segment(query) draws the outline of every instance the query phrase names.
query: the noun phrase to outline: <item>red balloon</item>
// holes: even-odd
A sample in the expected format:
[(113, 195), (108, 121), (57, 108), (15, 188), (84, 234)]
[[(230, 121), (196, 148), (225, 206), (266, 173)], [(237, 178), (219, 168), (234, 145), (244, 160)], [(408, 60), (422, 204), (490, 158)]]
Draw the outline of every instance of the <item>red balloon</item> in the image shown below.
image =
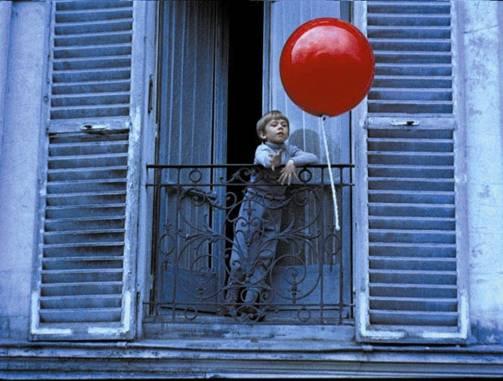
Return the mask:
[(283, 87), (292, 101), (305, 111), (311, 114), (319, 116), (323, 115), (334, 116), (341, 114), (355, 107), (368, 93), (374, 77), (374, 66), (375, 62), (372, 49), (366, 37), (354, 26), (344, 21), (334, 18), (317, 18), (304, 23), (293, 32), (284, 45), (280, 59), (280, 74)]

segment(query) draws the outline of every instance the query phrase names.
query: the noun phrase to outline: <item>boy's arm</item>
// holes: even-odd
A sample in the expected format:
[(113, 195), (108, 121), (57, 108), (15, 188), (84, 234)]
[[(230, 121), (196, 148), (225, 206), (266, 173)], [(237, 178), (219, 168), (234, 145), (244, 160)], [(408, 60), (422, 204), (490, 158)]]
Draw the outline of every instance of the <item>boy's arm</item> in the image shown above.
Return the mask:
[(311, 164), (317, 164), (319, 161), (318, 157), (315, 154), (303, 151), (299, 148), (293, 145), (292, 144), (289, 148), (290, 160), (292, 160), (296, 166), (301, 166)]
[(261, 145), (256, 149), (254, 164), (259, 164), (266, 168), (270, 168), (274, 171), (277, 167), (281, 165), (281, 161), (283, 150), (279, 150), (276, 152), (270, 149), (266, 145)]
[(254, 164), (258, 164), (261, 165), (266, 168), (270, 168), (271, 166), (271, 159), (272, 159), (271, 155), (271, 151), (266, 145), (262, 144), (257, 147), (255, 154)]

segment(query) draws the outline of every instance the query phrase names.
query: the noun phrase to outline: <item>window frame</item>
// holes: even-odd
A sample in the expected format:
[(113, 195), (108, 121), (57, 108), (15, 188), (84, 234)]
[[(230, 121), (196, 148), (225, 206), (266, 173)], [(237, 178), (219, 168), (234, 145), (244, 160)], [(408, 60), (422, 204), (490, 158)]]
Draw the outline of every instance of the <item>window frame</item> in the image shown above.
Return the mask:
[[(151, 269), (152, 258), (154, 254), (151, 249), (152, 225), (147, 228), (141, 228), (146, 234), (150, 233), (149, 238), (142, 237), (140, 256), (142, 251), (146, 254), (143, 259), (138, 260), (140, 268), (138, 272), (142, 290), (138, 303), (139, 316), (138, 323), (138, 331), (143, 338), (161, 338), (168, 339), (185, 337), (189, 332), (192, 336), (200, 334), (204, 336), (221, 337), (222, 332), (232, 331), (229, 337), (239, 338), (262, 339), (274, 337), (289, 339), (313, 339), (329, 343), (335, 341), (350, 342), (354, 336), (354, 325), (283, 325), (273, 324), (257, 326), (242, 324), (223, 324), (215, 323), (205, 324), (205, 331), (201, 332), (201, 323), (154, 323), (148, 322), (148, 316), (145, 312), (144, 304), (148, 302), (154, 280), (153, 275), (156, 269)], [(270, 77), (269, 64), (270, 46), (268, 32), (271, 26), (270, 14), (272, 2), (264, 1), (264, 68), (263, 107), (269, 108), (271, 102), (270, 81), (265, 79)], [(155, 65), (150, 65), (153, 73), (153, 80), (157, 98), (154, 104), (154, 114), (159, 115), (160, 107), (158, 94), (161, 85), (159, 80), (158, 71), (161, 60), (158, 54), (160, 40), (159, 11), (160, 7), (156, 6), (155, 14), (156, 24), (155, 28), (150, 28), (150, 33), (155, 35), (150, 39), (155, 41), (155, 48), (150, 48), (150, 55), (156, 55)], [(152, 198), (145, 190), (145, 185), (149, 180), (146, 175), (141, 175), (145, 182), (142, 186), (142, 219), (146, 224), (140, 223), (140, 226), (151, 225), (153, 210)], [(148, 122), (153, 126), (146, 131), (156, 130), (155, 134), (146, 133), (144, 141), (155, 139), (159, 129), (159, 117), (154, 121)], [(144, 168), (150, 162), (144, 158), (142, 162)], [(144, 142), (143, 146), (153, 146), (152, 142), (147, 144)], [(351, 211), (351, 206), (347, 205), (346, 211)], [(347, 243), (351, 245), (350, 238)], [(352, 296), (352, 290), (348, 291)]]

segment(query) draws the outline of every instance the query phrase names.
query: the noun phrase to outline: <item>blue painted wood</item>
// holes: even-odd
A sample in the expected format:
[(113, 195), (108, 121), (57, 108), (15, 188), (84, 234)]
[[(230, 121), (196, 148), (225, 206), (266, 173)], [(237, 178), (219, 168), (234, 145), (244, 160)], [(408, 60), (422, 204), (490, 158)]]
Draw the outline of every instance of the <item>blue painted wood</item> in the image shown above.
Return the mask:
[(367, 35), (374, 51), (376, 59), (376, 67), (374, 83), (368, 97), (368, 112), (377, 115), (415, 114), (451, 114), (453, 110), (452, 97), (452, 69), (451, 58), (450, 5), (448, 1), (410, 3), (399, 1), (371, 1), (367, 7)]
[[(39, 255), (37, 261), (35, 295), (33, 299), (31, 333), (33, 339), (122, 339), (131, 337), (134, 315), (132, 310), (131, 253), (130, 233), (125, 232), (131, 221), (135, 186), (128, 185), (133, 179), (135, 148), (132, 144), (130, 124), (133, 39), (133, 3), (129, 1), (102, 1), (78, 2), (61, 0), (53, 2), (49, 67), (50, 97), (48, 114), (49, 122), (46, 139), (46, 164), (41, 191)], [(92, 126), (100, 127), (95, 133)]]
[[(453, 77), (450, 2), (369, 1), (367, 5), (367, 33), (376, 57), (376, 76), (368, 97), (367, 110), (369, 114), (365, 148), (368, 162), (366, 169), (368, 196), (368, 266), (368, 282), (366, 329), (372, 332), (360, 334), (362, 340), (417, 341), (459, 341), (463, 336), (460, 309), (465, 300), (460, 300), (457, 258), (458, 240), (456, 226), (457, 191), (455, 158), (459, 149), (455, 137), (453, 107)], [(415, 120), (415, 126), (400, 125), (397, 121)], [(385, 330), (378, 339), (379, 330)]]
[[(302, 149), (316, 154), (320, 159), (321, 164), (327, 162), (320, 130), (321, 119), (303, 111), (289, 99), (281, 83), (279, 68), (279, 62), (281, 51), (287, 39), (295, 29), (308, 20), (320, 17), (331, 17), (342, 18), (341, 7), (345, 6), (338, 1), (317, 0), (313, 1), (294, 1), (283, 0), (270, 3), (266, 13), (269, 19), (265, 21), (267, 26), (264, 38), (264, 46), (268, 46), (269, 56), (264, 58), (266, 67), (264, 81), (265, 87), (264, 112), (270, 109), (278, 109), (285, 113), (290, 121), (290, 135), (289, 142), (298, 146)], [(344, 189), (338, 193), (341, 232), (336, 234), (335, 242), (332, 246), (334, 252), (330, 253), (330, 249), (318, 247), (316, 253), (312, 253), (311, 249), (306, 248), (306, 252), (311, 252), (306, 259), (308, 264), (325, 263), (343, 263), (344, 276), (334, 272), (327, 272), (324, 276), (328, 277), (327, 286), (324, 291), (326, 300), (334, 301), (334, 294), (337, 300), (343, 299), (345, 303), (350, 303), (352, 297), (351, 292), (351, 266), (350, 231), (351, 227), (350, 216), (350, 190)], [(351, 162), (351, 152), (349, 118), (349, 112), (335, 118), (327, 118), (325, 123), (330, 154), (330, 162), (335, 163), (346, 163)], [(323, 198), (323, 214), (320, 219), (320, 226), (322, 230), (322, 236), (328, 236), (334, 229), (334, 214), (330, 190), (327, 190)], [(334, 171), (334, 178), (339, 179), (339, 173)], [(345, 8), (344, 16), (348, 17), (349, 13)], [(325, 172), (326, 180), (328, 185), (328, 172)]]
[[(162, 56), (161, 76), (162, 80), (161, 101), (162, 106), (160, 126), (158, 162), (165, 164), (209, 164), (226, 162), (226, 125), (223, 121), (226, 101), (225, 80), (224, 75), (228, 63), (221, 58), (226, 56), (227, 45), (223, 37), (223, 5), (219, 2), (176, 1), (163, 3)], [(216, 285), (215, 277), (224, 270), (222, 244), (184, 245), (182, 238), (162, 239), (157, 268), (157, 300), (163, 302), (190, 303), (197, 293), (197, 286), (209, 279)], [(222, 221), (218, 222), (219, 216), (209, 214), (207, 207), (195, 207), (190, 200), (178, 200), (176, 193), (162, 193), (160, 203), (162, 207), (159, 218), (161, 230), (168, 226), (174, 226), (188, 234), (198, 233), (196, 227), (215, 225), (224, 228)], [(165, 181), (191, 183), (191, 170), (180, 171), (180, 177), (173, 171), (166, 174)], [(209, 183), (216, 174), (208, 169), (202, 169), (196, 173), (202, 183)], [(160, 254), (173, 249), (180, 260), (174, 261)], [(204, 191), (212, 191), (209, 186), (197, 188)], [(226, 175), (220, 171), (219, 176)], [(220, 282), (225, 278), (219, 276)], [(210, 302), (216, 303), (214, 297)]]
[[(72, 119), (125, 116), (129, 116), (129, 97), (131, 72), (132, 24), (133, 11), (131, 2), (68, 2), (63, 1), (55, 3), (54, 26), (52, 42), (51, 93), (51, 105), (50, 116), (52, 121)], [(115, 26), (110, 29), (110, 24)]]

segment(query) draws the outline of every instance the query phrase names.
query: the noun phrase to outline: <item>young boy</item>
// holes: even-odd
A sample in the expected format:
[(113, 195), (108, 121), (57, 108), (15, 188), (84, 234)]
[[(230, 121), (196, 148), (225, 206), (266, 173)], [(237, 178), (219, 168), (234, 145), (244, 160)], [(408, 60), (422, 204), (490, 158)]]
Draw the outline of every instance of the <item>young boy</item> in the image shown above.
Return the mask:
[[(251, 177), (251, 184), (248, 188), (244, 197), (235, 226), (235, 231), (230, 263), (230, 273), (227, 282), (225, 300), (227, 307), (227, 313), (234, 315), (241, 312), (263, 316), (263, 311), (259, 311), (261, 302), (269, 298), (267, 279), (275, 255), (281, 223), (282, 208), (289, 202), (285, 197), (286, 185), (290, 185), (293, 177), (297, 178), (296, 167), (319, 162), (315, 154), (305, 152), (297, 147), (286, 143), (289, 136), (289, 119), (279, 111), (274, 110), (265, 114), (257, 123), (256, 128), (258, 136), (263, 142), (256, 148), (254, 164), (264, 167)], [(243, 305), (239, 307), (238, 302), (240, 295), (243, 300)], [(285, 166), (278, 171), (278, 167)], [(241, 289), (245, 290), (241, 296)]]

